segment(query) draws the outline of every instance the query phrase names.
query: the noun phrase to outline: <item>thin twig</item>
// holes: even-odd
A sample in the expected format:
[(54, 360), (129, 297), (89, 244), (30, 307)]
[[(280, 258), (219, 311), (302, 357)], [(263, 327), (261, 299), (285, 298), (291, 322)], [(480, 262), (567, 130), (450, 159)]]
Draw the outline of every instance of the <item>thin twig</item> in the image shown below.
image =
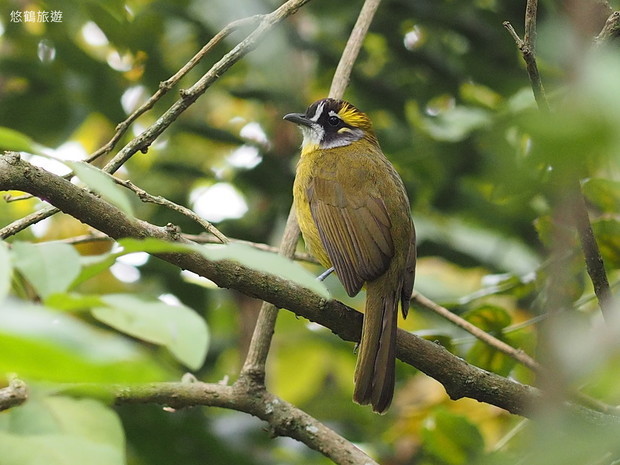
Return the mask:
[[(54, 242), (60, 242), (72, 245), (96, 242), (114, 242), (113, 238), (98, 232), (94, 231), (91, 233), (60, 239)], [(200, 244), (222, 244), (221, 240), (213, 234), (204, 233), (196, 234), (192, 234), (182, 233), (181, 236), (186, 240)], [(232, 238), (228, 238), (230, 243), (244, 244), (262, 251), (273, 253), (278, 253), (280, 248), (263, 243), (260, 243)], [(306, 252), (300, 252), (296, 251), (292, 260), (313, 264), (319, 264), (318, 260)]]
[[(240, 239), (229, 238), (229, 242), (235, 243), (244, 244), (263, 251), (274, 253), (279, 253), (281, 248), (263, 243), (259, 243)], [(214, 236), (203, 234), (196, 235), (188, 234), (182, 234), (183, 237), (194, 242), (201, 243), (211, 243), (218, 242)], [(291, 257), (293, 260), (317, 265), (320, 264), (317, 259), (308, 253), (304, 252), (295, 251), (293, 256)]]
[(536, 373), (542, 373), (542, 366), (528, 355), (522, 350), (513, 347), (500, 340), (450, 311), (419, 293), (415, 291), (411, 299), (413, 303), (430, 310), (436, 313), (457, 326), (463, 329), (490, 346), (516, 360)]
[[(549, 113), (550, 109), (542, 83), (535, 56), (535, 52), (532, 46), (532, 44), (521, 39), (510, 22), (504, 21), (502, 24), (508, 31), (515, 41), (517, 46), (521, 52), (526, 65), (527, 72), (534, 95), (535, 99), (540, 110), (545, 113)], [(530, 33), (527, 39), (531, 40), (535, 39), (535, 34)], [(526, 20), (526, 24), (530, 24)]]
[(121, 138), (135, 121), (143, 114), (149, 110), (170, 90), (209, 53), (212, 49), (233, 32), (243, 26), (253, 23), (262, 18), (262, 15), (256, 15), (231, 22), (220, 31), (197, 53), (178, 71), (170, 78), (160, 83), (159, 88), (150, 98), (123, 121), (117, 125), (115, 134), (110, 141), (89, 156), (85, 161), (90, 163), (98, 158), (111, 152)]
[(208, 232), (212, 234), (218, 239), (220, 243), (228, 243), (229, 239), (214, 226), (209, 222), (202, 218), (190, 209), (181, 205), (179, 205), (161, 196), (154, 196), (134, 184), (128, 180), (122, 180), (117, 178), (113, 178), (116, 183), (134, 192), (143, 202), (161, 205), (178, 212), (199, 224)]
[[(157, 91), (145, 102), (125, 119), (116, 126), (114, 135), (107, 143), (88, 156), (84, 161), (87, 163), (91, 163), (97, 159), (111, 152), (133, 123), (141, 116), (149, 110), (170, 90), (209, 53), (212, 49), (233, 32), (244, 26), (255, 22), (262, 18), (263, 15), (255, 15), (250, 17), (240, 19), (232, 22), (227, 25), (220, 31), (197, 53), (180, 69), (172, 76), (166, 80), (161, 82)], [(12, 202), (26, 200), (33, 197), (29, 194), (17, 196), (6, 195), (3, 199), (7, 202)], [(73, 176), (72, 172), (62, 176), (66, 179), (70, 179)]]
[[(245, 360), (240, 375), (241, 378), (249, 377), (253, 382), (264, 383), (265, 375), (265, 365), (269, 353), (271, 342), (275, 327), (278, 311), (277, 307), (269, 302), (263, 300)], [(287, 221), (280, 247), (279, 253), (286, 257), (292, 257), (299, 237), (299, 227), (296, 218), (294, 209), (291, 208)]]
[(26, 384), (15, 376), (10, 377), (8, 386), (0, 389), (0, 412), (16, 406), (20, 405), (26, 401), (28, 397), (28, 389)]
[(377, 10), (381, 0), (366, 0), (364, 3), (359, 15), (348, 40), (335, 72), (331, 87), (328, 95), (333, 98), (342, 98), (349, 82), (351, 72), (371, 23), (375, 13)]
[(536, 25), (537, 21), (537, 12), (538, 0), (528, 0), (526, 6), (525, 18), (524, 35), (524, 43), (529, 49), (534, 57), (536, 53), (536, 43), (537, 29)]

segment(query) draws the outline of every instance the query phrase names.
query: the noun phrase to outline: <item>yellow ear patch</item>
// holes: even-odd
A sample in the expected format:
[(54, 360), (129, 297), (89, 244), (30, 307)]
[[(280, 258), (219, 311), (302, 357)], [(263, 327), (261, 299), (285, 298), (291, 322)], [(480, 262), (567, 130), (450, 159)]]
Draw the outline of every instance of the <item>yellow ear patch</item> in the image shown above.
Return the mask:
[(371, 122), (365, 114), (361, 112), (351, 105), (345, 102), (340, 110), (339, 109), (338, 115), (345, 123), (351, 126), (356, 127), (363, 129), (371, 127)]

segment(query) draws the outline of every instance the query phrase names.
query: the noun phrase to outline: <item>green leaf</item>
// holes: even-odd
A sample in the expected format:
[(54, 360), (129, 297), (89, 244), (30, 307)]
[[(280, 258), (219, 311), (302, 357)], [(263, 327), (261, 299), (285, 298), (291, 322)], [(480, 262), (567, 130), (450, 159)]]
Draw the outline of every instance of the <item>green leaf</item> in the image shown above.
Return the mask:
[(14, 301), (8, 301), (0, 309), (0, 373), (14, 372), (23, 377), (56, 382), (138, 382), (157, 381), (165, 379), (170, 375), (150, 358), (150, 354), (134, 343), (118, 335), (93, 327), (74, 317), (39, 306), (21, 304)]
[(138, 239), (126, 238), (118, 240), (118, 244), (124, 249), (122, 251), (116, 254), (116, 256), (137, 252), (158, 253), (175, 252), (188, 253), (192, 253), (196, 251), (193, 245), (189, 244), (176, 243), (154, 238)]
[(582, 189), (588, 201), (600, 209), (604, 212), (613, 213), (620, 211), (620, 182), (607, 179), (594, 178), (583, 181)]
[[(504, 309), (500, 307), (491, 305), (484, 305), (464, 313), (463, 317), (472, 324), (486, 332), (491, 333), (499, 339), (506, 342), (502, 330), (512, 323), (512, 319), (509, 313)], [(471, 363), (486, 370), (494, 372), (504, 376), (509, 374), (516, 362), (510, 357), (481, 341), (477, 340), (470, 349), (467, 354), (467, 360)]]
[(434, 416), (429, 416), (425, 422), (421, 433), (424, 452), (434, 458), (438, 463), (452, 465), (464, 465), (473, 463), (484, 453), (484, 440), (477, 427), (464, 417), (440, 409)]
[[(281, 350), (273, 363), (273, 381), (274, 392), (291, 402), (297, 404), (306, 402), (320, 392), (324, 383), (332, 359), (333, 347), (321, 343), (305, 341), (298, 346), (301, 350)], [(303, 363), (304, 369), (299, 371), (300, 363)], [(295, 376), (290, 375), (295, 372)]]
[(96, 401), (88, 399), (77, 399), (60, 397), (31, 398), (25, 405), (9, 410), (7, 421), (0, 425), (0, 450), (2, 450), (1, 465), (35, 465), (41, 463), (43, 457), (45, 465), (77, 465), (82, 464), (125, 465), (125, 440), (121, 422), (113, 410)]
[(502, 376), (506, 376), (509, 374), (516, 364), (515, 360), (485, 343), (477, 340), (467, 353), (466, 360), (470, 363), (481, 368), (498, 374)]
[(4, 242), (0, 242), (0, 303), (3, 302), (7, 295), (10, 287), (12, 274), (12, 265), (8, 248), (7, 244)]
[(81, 270), (77, 278), (72, 282), (72, 288), (73, 288), (104, 271), (108, 269), (113, 265), (114, 265), (119, 254), (105, 253), (104, 254), (91, 256), (80, 256)]
[(450, 142), (457, 142), (466, 138), (474, 131), (489, 125), (491, 121), (491, 117), (488, 111), (478, 108), (472, 107), (459, 106), (441, 113), (437, 116), (433, 118), (424, 118), (421, 125), (423, 130), (436, 140)]
[(117, 241), (122, 249), (113, 253), (109, 252), (104, 254), (93, 256), (82, 256), (80, 260), (82, 267), (80, 274), (74, 282), (72, 288), (108, 269), (115, 264), (117, 258), (131, 253), (140, 252), (154, 253), (175, 252), (181, 252), (190, 253), (195, 252), (192, 245), (175, 243), (153, 238), (148, 238), (142, 240), (127, 238)]
[(244, 244), (229, 244), (223, 245), (209, 244), (202, 246), (198, 246), (194, 249), (199, 252), (208, 259), (216, 261), (223, 260), (231, 260), (253, 269), (278, 276), (294, 282), (299, 285), (311, 290), (325, 298), (329, 298), (329, 294), (323, 283), (317, 280), (314, 275), (297, 263), (278, 254), (262, 251)]
[(31, 153), (35, 153), (37, 150), (37, 146), (30, 137), (15, 130), (5, 127), (0, 127), (0, 153), (3, 151), (22, 151)]
[(15, 266), (32, 285), (40, 296), (44, 298), (54, 293), (66, 291), (80, 272), (80, 255), (72, 246), (60, 243), (46, 243), (36, 244), (21, 242), (14, 242), (12, 251)]
[(64, 161), (64, 163), (71, 168), (79, 179), (95, 192), (99, 194), (106, 200), (116, 206), (129, 216), (133, 216), (133, 210), (130, 202), (124, 190), (113, 181), (112, 176), (87, 163), (78, 161)]
[(74, 311), (90, 310), (91, 308), (104, 305), (101, 295), (86, 295), (62, 293), (56, 293), (49, 297), (45, 302), (47, 306), (58, 310), (69, 311), (76, 312)]
[(132, 295), (118, 294), (105, 296), (101, 299), (107, 306), (94, 308), (92, 312), (94, 317), (122, 332), (149, 342), (161, 345), (167, 348), (180, 362), (193, 369), (198, 369), (203, 363), (207, 352), (209, 336), (208, 329), (204, 320), (190, 308), (182, 305), (173, 306), (157, 301), (144, 301)]
[(500, 332), (512, 322), (512, 318), (506, 310), (498, 306), (490, 305), (484, 305), (468, 311), (463, 314), (463, 318), (484, 331), (489, 332)]
[(620, 222), (618, 217), (606, 217), (594, 221), (592, 225), (603, 258), (607, 266), (616, 268), (620, 268)]

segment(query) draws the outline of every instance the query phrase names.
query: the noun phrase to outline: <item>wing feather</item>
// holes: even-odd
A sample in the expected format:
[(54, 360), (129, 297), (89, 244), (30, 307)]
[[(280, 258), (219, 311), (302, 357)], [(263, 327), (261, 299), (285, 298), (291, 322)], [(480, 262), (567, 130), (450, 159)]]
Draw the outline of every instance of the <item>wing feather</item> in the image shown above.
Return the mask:
[(350, 194), (336, 181), (315, 176), (311, 181), (307, 192), (312, 216), (318, 229), (321, 241), (336, 271), (348, 294), (352, 296), (358, 293), (364, 282), (376, 279), (386, 271), (395, 252), (390, 228), (391, 224), (384, 202), (379, 198), (371, 195), (372, 189), (360, 189)]

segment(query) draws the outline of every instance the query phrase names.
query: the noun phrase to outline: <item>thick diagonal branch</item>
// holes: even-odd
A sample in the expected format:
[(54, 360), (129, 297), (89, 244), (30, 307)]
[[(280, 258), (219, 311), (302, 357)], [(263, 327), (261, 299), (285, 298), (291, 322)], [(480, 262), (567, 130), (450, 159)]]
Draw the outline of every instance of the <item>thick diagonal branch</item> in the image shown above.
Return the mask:
[[(232, 288), (249, 296), (269, 301), (279, 308), (284, 308), (327, 328), (346, 341), (359, 341), (361, 330), (362, 314), (335, 300), (326, 300), (309, 290), (276, 275), (250, 269), (238, 263), (229, 261), (210, 261), (199, 254), (168, 253), (156, 255), (174, 266), (192, 271), (211, 280), (223, 288)], [(104, 200), (70, 182), (22, 160), (18, 154), (11, 153), (0, 156), (0, 190), (20, 190), (43, 198), (66, 213), (114, 238), (132, 237), (140, 239), (152, 237), (172, 241), (169, 230), (128, 216)], [(478, 368), (453, 355), (441, 346), (399, 329), (397, 337), (397, 357), (404, 362), (417, 368), (442, 383), (451, 398), (468, 397), (503, 408), (515, 414), (530, 415), (530, 407), (540, 401), (540, 392), (536, 389)], [(618, 422), (618, 418), (569, 406), (572, 412), (587, 413), (587, 420), (597, 423)], [(185, 241), (180, 235), (175, 235), (174, 240)]]

